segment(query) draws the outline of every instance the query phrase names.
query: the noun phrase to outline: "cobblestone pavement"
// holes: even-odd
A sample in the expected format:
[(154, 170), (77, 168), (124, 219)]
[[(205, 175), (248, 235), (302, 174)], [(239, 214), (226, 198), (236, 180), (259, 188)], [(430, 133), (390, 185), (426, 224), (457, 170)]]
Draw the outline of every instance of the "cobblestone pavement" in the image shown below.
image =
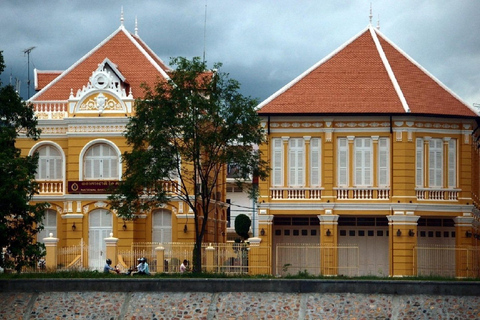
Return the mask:
[(353, 320), (368, 319), (416, 319), (480, 319), (480, 297), (463, 296), (399, 295), (305, 293), (301, 294), (263, 293), (201, 293), (138, 292), (130, 293), (84, 292), (50, 292), (48, 293), (0, 293), (0, 319), (37, 319), (41, 320), (64, 319), (127, 319), (131, 320), (154, 319), (228, 319), (349, 319)]

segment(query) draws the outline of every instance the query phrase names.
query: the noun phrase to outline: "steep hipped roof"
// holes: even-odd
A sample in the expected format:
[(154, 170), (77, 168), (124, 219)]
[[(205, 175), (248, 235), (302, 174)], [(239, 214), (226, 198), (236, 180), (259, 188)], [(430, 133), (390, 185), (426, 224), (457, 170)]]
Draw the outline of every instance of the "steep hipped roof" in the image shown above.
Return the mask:
[(261, 103), (258, 107), (259, 115), (278, 114), (404, 114), (455, 116), (475, 117), (476, 113), (458, 97), (386, 38), (380, 31), (369, 25), (366, 29)]
[(117, 66), (120, 71), (129, 85), (135, 98), (143, 96), (143, 90), (140, 86), (143, 82), (152, 85), (160, 79), (169, 79), (167, 74), (170, 70), (162, 61), (138, 36), (129, 33), (122, 24), (117, 30), (70, 67), (62, 73), (29, 100), (32, 101), (67, 100), (72, 88), (74, 93), (88, 83), (91, 75), (106, 58)]

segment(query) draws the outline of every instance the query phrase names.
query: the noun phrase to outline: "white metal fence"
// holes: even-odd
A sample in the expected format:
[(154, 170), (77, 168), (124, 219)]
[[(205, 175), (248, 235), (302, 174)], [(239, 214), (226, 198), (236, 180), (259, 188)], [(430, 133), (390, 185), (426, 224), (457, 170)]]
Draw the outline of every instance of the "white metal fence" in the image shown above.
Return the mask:
[[(470, 278), (476, 278), (480, 276), (479, 264), (480, 258), (480, 249), (475, 247), (464, 247), (448, 246), (431, 245), (427, 246), (418, 246), (414, 248), (414, 254), (416, 273), (419, 276), (432, 276), (453, 277), (460, 276)], [(464, 263), (457, 266), (457, 261), (461, 261)]]
[[(254, 248), (259, 252), (250, 252), (251, 248), (248, 243), (242, 243), (229, 242), (221, 244), (202, 244), (202, 264), (204, 271), (211, 270), (216, 273), (222, 273), (233, 274), (254, 272), (255, 273), (270, 273), (270, 256), (271, 252), (270, 247), (261, 247)], [(163, 272), (170, 273), (179, 272), (181, 263), (185, 260), (189, 261), (191, 266), (193, 259), (193, 255), (194, 243), (171, 243), (144, 242), (132, 244), (132, 248), (128, 250), (119, 251), (120, 263), (120, 267), (124, 269), (134, 267), (138, 258), (143, 257), (147, 258), (151, 272), (157, 270), (158, 261), (156, 248), (163, 247), (164, 253)], [(213, 250), (213, 258), (211, 262), (207, 260), (207, 250)]]
[(59, 248), (57, 252), (57, 270), (81, 270), (89, 268), (86, 263), (87, 262), (86, 257), (88, 257), (88, 247), (82, 238), (79, 244), (67, 247)]
[(275, 274), (283, 276), (290, 274), (292, 275), (305, 272), (312, 275), (319, 275), (324, 274), (333, 275), (358, 276), (359, 266), (359, 251), (357, 245), (343, 245), (339, 246), (306, 244), (291, 243), (293, 244), (284, 243), (276, 246), (275, 258)]
[[(305, 272), (312, 275), (342, 275), (352, 277), (359, 276), (359, 247), (353, 244), (336, 246), (316, 244), (278, 244), (275, 248), (275, 261), (272, 261), (272, 250), (267, 246), (255, 247), (245, 243), (228, 242), (223, 244), (203, 244), (202, 249), (202, 264), (204, 271), (212, 271), (217, 273), (238, 274), (244, 273), (257, 274), (272, 274), (272, 262), (274, 267), (273, 274), (281, 276), (292, 275)], [(413, 248), (414, 266), (413, 273), (419, 276), (430, 276), (480, 278), (480, 248), (474, 247), (439, 246), (431, 245), (429, 246), (417, 246)], [(119, 260), (118, 267), (123, 271), (136, 266), (138, 257), (146, 257), (151, 271), (155, 272), (157, 268), (157, 247), (163, 247), (163, 272), (170, 273), (179, 272), (180, 265), (184, 259), (192, 263), (194, 243), (168, 243), (144, 242), (132, 244), (131, 249), (119, 251), (118, 256)], [(81, 239), (78, 245), (58, 249), (57, 256), (57, 270), (81, 270), (88, 269), (88, 245)], [(207, 251), (213, 251), (213, 260), (207, 261)]]

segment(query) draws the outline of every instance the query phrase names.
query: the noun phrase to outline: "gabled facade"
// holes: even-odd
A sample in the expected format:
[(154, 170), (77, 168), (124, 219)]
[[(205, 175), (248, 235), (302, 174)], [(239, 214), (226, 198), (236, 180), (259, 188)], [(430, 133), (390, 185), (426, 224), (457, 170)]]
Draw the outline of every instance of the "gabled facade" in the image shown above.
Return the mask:
[[(123, 169), (121, 155), (129, 149), (123, 135), (129, 118), (135, 114), (135, 100), (143, 97), (142, 83), (153, 87), (157, 81), (167, 81), (170, 70), (162, 61), (138, 36), (127, 31), (122, 24), (119, 28), (65, 71), (35, 71), (35, 84), (38, 91), (29, 101), (33, 106), (38, 119), (38, 127), (42, 130), (41, 139), (34, 142), (21, 138), (16, 142), (24, 155), (39, 152), (39, 164), (36, 180), (40, 185), (39, 194), (32, 200), (51, 203), (45, 218), (45, 230), (38, 237), (40, 242), (51, 233), (59, 239), (58, 248), (78, 245), (82, 239), (89, 249), (87, 261), (89, 268), (102, 268), (105, 262), (105, 239), (112, 235), (118, 239), (118, 250), (130, 249), (133, 242), (194, 242), (194, 215), (187, 205), (175, 197), (177, 185), (167, 186), (171, 192), (171, 202), (150, 212), (139, 212), (135, 221), (123, 221), (109, 208), (107, 188), (121, 180)], [(226, 209), (222, 206), (215, 215), (215, 221), (209, 221), (205, 242), (226, 242)], [(225, 199), (225, 187), (218, 189), (216, 200)], [(108, 257), (115, 261), (118, 257)]]
[[(258, 110), (267, 134), (267, 143), (260, 146), (272, 169), (269, 179), (261, 183), (258, 215), (261, 244), (272, 248), (272, 273), (284, 274), (289, 266), (299, 266), (297, 270), (330, 275), (357, 275), (402, 276), (429, 274), (463, 277), (478, 276), (478, 234), (479, 156), (477, 142), (479, 117), (477, 111), (465, 104), (452, 92), (386, 38), (379, 30), (369, 26), (359, 34), (299, 76), (259, 105)], [(311, 255), (301, 247), (307, 244), (319, 248)], [(435, 247), (437, 260), (427, 257), (425, 252)]]

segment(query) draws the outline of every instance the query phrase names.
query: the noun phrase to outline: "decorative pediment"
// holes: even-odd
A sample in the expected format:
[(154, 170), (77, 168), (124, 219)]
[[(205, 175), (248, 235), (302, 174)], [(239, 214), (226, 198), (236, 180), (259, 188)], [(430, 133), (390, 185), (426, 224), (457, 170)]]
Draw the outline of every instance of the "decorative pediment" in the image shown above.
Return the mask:
[(103, 113), (131, 113), (134, 100), (130, 89), (127, 95), (126, 90), (129, 86), (125, 78), (118, 69), (116, 65), (106, 58), (92, 74), (87, 84), (85, 85), (74, 94), (72, 88), (69, 99), (69, 111), (71, 114), (76, 113), (98, 113), (99, 115)]

